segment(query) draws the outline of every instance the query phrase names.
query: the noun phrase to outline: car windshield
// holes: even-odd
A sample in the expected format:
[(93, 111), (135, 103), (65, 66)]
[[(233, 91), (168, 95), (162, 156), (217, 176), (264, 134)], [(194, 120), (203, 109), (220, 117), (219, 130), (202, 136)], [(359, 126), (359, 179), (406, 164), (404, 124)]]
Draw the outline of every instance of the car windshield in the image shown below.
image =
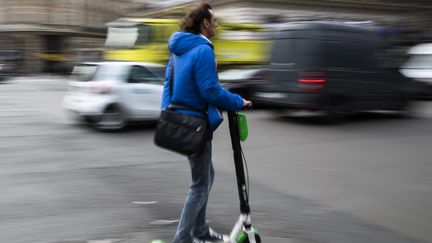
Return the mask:
[(124, 79), (127, 75), (130, 66), (126, 65), (122, 65), (117, 63), (107, 63), (103, 64), (100, 64), (97, 69), (92, 79), (92, 81), (101, 81), (116, 80), (120, 80)]
[(102, 63), (100, 64), (87, 64), (79, 65), (75, 66), (73, 70), (71, 75), (71, 79), (84, 82), (91, 81), (100, 81), (119, 80), (123, 79), (127, 75), (128, 67), (127, 65), (123, 65), (116, 63)]
[(403, 68), (410, 69), (432, 69), (432, 55), (414, 55), (404, 64)]
[(160, 80), (164, 80), (165, 76), (165, 67), (147, 67), (150, 71), (154, 73)]
[(78, 65), (73, 68), (71, 75), (71, 79), (79, 81), (90, 81), (92, 78), (97, 69), (98, 66), (94, 64), (85, 64), (83, 65)]

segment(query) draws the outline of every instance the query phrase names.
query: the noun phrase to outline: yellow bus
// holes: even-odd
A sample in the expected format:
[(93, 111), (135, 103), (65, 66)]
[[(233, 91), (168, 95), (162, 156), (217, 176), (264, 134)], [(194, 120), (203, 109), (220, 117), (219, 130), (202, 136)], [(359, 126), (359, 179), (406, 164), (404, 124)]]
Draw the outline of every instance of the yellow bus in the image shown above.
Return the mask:
[[(168, 40), (172, 33), (179, 29), (179, 20), (175, 19), (130, 18), (122, 18), (107, 24), (108, 28), (108, 33), (106, 41), (106, 50), (103, 57), (107, 60), (126, 61), (137, 61), (152, 62), (166, 64), (169, 57), (169, 52), (167, 46)], [(269, 42), (265, 37), (266, 32), (263, 26), (255, 24), (247, 24), (219, 23), (217, 30), (216, 36), (212, 39), (215, 49), (216, 58), (219, 65), (247, 64), (258, 64), (266, 62), (268, 57)]]

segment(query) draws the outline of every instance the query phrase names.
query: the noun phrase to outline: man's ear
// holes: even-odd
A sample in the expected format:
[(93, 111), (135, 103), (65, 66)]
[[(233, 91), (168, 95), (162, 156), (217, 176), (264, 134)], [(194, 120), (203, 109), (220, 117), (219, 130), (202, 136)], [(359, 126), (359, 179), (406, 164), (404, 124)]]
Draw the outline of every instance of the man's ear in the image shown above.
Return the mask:
[(204, 18), (203, 22), (203, 26), (207, 29), (209, 27), (210, 23), (208, 20), (209, 19)]

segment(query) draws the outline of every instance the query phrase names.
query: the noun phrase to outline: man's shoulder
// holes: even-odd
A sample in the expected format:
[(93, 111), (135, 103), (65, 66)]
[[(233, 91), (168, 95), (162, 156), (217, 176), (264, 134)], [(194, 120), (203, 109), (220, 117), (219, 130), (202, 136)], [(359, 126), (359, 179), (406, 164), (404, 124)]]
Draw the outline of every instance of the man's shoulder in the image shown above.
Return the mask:
[(204, 51), (209, 51), (213, 52), (213, 45), (209, 42), (205, 42), (207, 43), (203, 43), (198, 45), (194, 48), (195, 50)]
[(214, 55), (214, 51), (213, 47), (210, 43), (207, 43), (199, 45), (194, 48), (194, 52), (197, 54)]

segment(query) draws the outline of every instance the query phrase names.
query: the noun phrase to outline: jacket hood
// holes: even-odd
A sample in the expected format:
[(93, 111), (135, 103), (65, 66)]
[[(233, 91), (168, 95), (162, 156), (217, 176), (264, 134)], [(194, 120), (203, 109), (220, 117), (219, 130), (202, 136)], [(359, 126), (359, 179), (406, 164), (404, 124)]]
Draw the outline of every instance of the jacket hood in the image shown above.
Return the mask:
[(187, 32), (178, 31), (173, 34), (170, 38), (168, 46), (169, 50), (176, 55), (181, 55), (186, 52), (198, 46), (203, 44), (207, 44), (211, 46), (213, 49), (213, 46), (209, 41), (202, 37), (202, 36)]

